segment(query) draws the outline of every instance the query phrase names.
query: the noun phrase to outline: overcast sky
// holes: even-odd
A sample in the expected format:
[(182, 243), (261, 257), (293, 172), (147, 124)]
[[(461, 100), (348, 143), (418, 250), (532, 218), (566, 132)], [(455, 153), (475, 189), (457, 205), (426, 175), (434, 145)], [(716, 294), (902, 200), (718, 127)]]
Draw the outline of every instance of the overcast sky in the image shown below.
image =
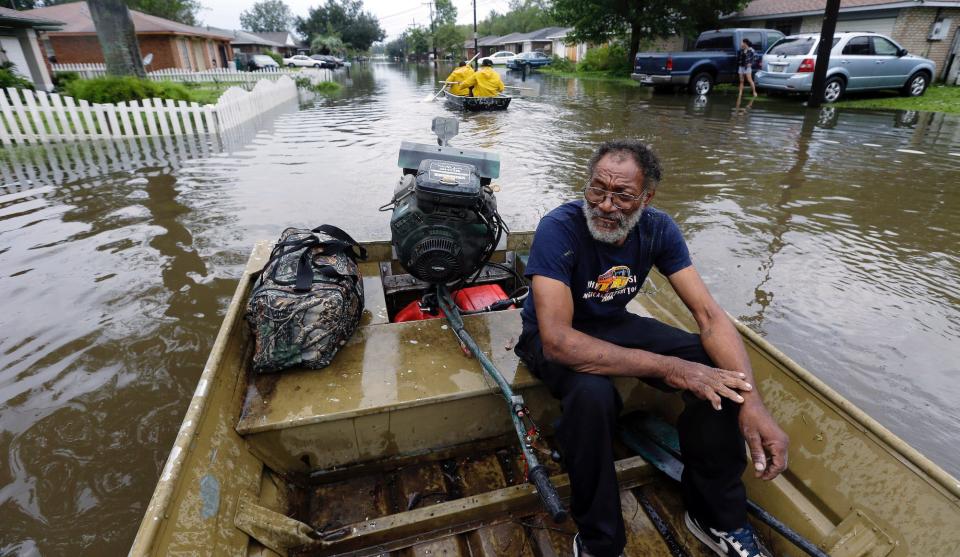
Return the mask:
[[(430, 20), (429, 8), (425, 0), (363, 0), (364, 10), (372, 13), (379, 18), (381, 27), (387, 32), (388, 40), (394, 39), (412, 24), (428, 25)], [(256, 0), (201, 0), (202, 9), (198, 17), (203, 24), (226, 29), (240, 29), (239, 14), (253, 5)], [(477, 19), (482, 21), (492, 8), (503, 14), (509, 9), (507, 0), (477, 0)], [(306, 17), (309, 8), (323, 4), (327, 0), (284, 0), (296, 16)], [(473, 13), (473, 5), (471, 0), (452, 0), (458, 11), (458, 23), (472, 23)]]

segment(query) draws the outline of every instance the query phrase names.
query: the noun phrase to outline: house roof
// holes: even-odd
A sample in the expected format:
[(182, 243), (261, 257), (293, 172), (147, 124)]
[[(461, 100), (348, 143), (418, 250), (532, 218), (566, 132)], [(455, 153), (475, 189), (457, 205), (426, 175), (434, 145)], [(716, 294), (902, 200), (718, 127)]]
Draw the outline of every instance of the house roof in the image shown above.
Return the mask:
[[(501, 38), (499, 36), (489, 35), (491, 36), (479, 37), (476, 45), (480, 47), (485, 46), (491, 46), (501, 44), (497, 41)], [(470, 38), (465, 40), (464, 45), (467, 48), (471, 48), (474, 46), (474, 42), (472, 38)]]
[(0, 7), (0, 25), (7, 27), (26, 27), (50, 30), (58, 29), (64, 25), (63, 22), (35, 15), (29, 15), (25, 12)]
[(233, 39), (231, 41), (231, 45), (257, 45), (273, 47), (278, 47), (283, 46), (282, 44), (269, 40), (251, 32), (240, 30), (231, 30), (208, 27), (208, 29), (225, 35), (232, 35)]
[(264, 32), (250, 33), (252, 34), (270, 41), (277, 44), (278, 46), (291, 47), (297, 47), (302, 46), (302, 43), (296, 39), (294, 35), (288, 31), (283, 31), (279, 32)]
[[(741, 11), (724, 17), (723, 19), (757, 18), (771, 16), (822, 14), (825, 11), (827, 0), (753, 0)], [(863, 11), (875, 9), (882, 9), (920, 7), (960, 6), (960, 1), (934, 1), (912, 0), (903, 1), (889, 0), (841, 0), (840, 10), (844, 12), (851, 11)]]
[(524, 33), (514, 33), (501, 37), (491, 44), (496, 45), (501, 45), (517, 43), (522, 43), (528, 41), (547, 41), (554, 35), (560, 34), (565, 35), (569, 28), (559, 27), (548, 27)]
[(523, 38), (527, 33), (512, 33), (501, 37), (495, 42), (491, 45), (500, 45), (514, 43), (523, 42)]
[[(63, 28), (50, 34), (71, 34), (75, 35), (90, 34), (95, 34), (96, 30), (86, 2), (75, 2), (30, 10), (21, 12), (31, 17), (35, 16), (59, 20), (65, 23)], [(133, 10), (129, 10), (137, 34), (170, 34), (206, 37), (218, 40), (232, 40), (232, 35), (215, 32), (199, 27), (191, 26)]]
[(570, 33), (573, 29), (573, 27), (567, 27), (563, 28), (554, 28), (558, 30), (546, 36), (545, 39), (549, 40), (556, 39), (561, 39), (566, 37), (566, 35)]

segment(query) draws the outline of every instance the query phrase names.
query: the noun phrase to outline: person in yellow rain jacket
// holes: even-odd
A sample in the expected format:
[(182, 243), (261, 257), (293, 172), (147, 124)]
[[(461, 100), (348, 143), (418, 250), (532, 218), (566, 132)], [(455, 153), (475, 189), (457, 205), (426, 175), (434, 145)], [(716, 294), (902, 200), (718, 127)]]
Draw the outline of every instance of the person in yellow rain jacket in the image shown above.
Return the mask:
[(463, 84), (466, 87), (473, 87), (473, 97), (493, 97), (504, 90), (504, 85), (499, 75), (493, 68), (492, 60), (486, 59), (483, 60), (481, 69), (466, 79)]
[(475, 73), (472, 67), (464, 61), (460, 61), (458, 65), (447, 78), (446, 81), (451, 82), (457, 82), (450, 85), (449, 91), (455, 95), (464, 96), (468, 96), (470, 92), (469, 88), (463, 85), (464, 81)]

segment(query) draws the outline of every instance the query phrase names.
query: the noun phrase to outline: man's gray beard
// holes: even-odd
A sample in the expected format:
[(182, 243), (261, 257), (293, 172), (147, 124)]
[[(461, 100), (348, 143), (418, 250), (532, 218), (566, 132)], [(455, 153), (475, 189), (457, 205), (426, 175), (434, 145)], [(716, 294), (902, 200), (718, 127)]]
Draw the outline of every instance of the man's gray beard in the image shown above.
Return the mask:
[(589, 232), (594, 239), (601, 242), (611, 244), (617, 244), (624, 240), (629, 233), (637, 224), (642, 216), (643, 209), (638, 209), (628, 216), (620, 211), (614, 218), (619, 222), (616, 230), (610, 231), (597, 228), (595, 223), (594, 218), (599, 217), (607, 217), (611, 216), (600, 211), (598, 207), (593, 207), (588, 202), (583, 202), (582, 207), (584, 216), (586, 220)]

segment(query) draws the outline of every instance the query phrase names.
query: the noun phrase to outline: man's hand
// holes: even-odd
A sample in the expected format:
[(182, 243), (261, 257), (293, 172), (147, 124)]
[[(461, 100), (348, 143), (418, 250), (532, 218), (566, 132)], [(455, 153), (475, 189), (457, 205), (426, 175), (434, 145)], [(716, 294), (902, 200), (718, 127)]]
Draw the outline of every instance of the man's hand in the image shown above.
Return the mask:
[(778, 425), (764, 405), (757, 401), (745, 405), (740, 409), (739, 420), (741, 431), (748, 445), (755, 469), (755, 476), (764, 480), (771, 480), (785, 470), (788, 464), (788, 452), (789, 438)]
[(743, 403), (744, 399), (738, 391), (751, 391), (753, 387), (746, 380), (746, 374), (738, 372), (711, 367), (690, 361), (678, 360), (667, 370), (663, 380), (670, 386), (679, 389), (687, 390), (702, 400), (708, 400), (716, 410), (721, 410), (721, 396), (737, 403)]

